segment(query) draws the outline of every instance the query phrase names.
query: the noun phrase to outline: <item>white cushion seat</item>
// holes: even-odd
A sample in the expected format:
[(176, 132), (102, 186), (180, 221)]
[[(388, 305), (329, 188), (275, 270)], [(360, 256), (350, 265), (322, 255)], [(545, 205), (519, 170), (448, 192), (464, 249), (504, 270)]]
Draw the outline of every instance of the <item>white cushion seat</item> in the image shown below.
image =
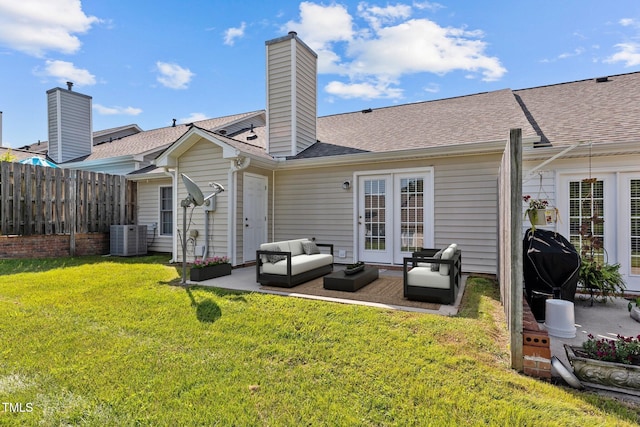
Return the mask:
[[(333, 256), (329, 254), (316, 254), (312, 255), (300, 254), (302, 255), (292, 256), (291, 261), (291, 274), (295, 275), (320, 267), (333, 263)], [(272, 264), (268, 262), (263, 264), (263, 273), (286, 275), (287, 273), (287, 260), (285, 259)]]
[(442, 289), (448, 289), (450, 286), (450, 279), (448, 275), (441, 275), (439, 271), (431, 271), (430, 267), (416, 267), (407, 272), (409, 286), (428, 287)]

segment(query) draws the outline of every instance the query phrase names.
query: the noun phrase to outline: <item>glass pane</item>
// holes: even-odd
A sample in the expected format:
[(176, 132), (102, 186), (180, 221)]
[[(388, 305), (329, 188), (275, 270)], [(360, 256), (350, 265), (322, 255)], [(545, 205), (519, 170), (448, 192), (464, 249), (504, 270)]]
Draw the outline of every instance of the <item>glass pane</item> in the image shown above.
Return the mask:
[(424, 179), (419, 177), (414, 178), (404, 178), (400, 180), (401, 192), (400, 205), (400, 243), (401, 251), (406, 252), (411, 252), (423, 248), (424, 244)]
[[(592, 256), (597, 260), (603, 261), (604, 257), (604, 250), (602, 249), (604, 244), (604, 182), (600, 180), (598, 181), (587, 180), (585, 181), (573, 181), (569, 183), (569, 239), (579, 252), (587, 251), (587, 256)], [(587, 250), (587, 244), (589, 244), (589, 239), (587, 233), (592, 233), (597, 241), (593, 250)]]
[(630, 257), (631, 275), (640, 275), (640, 179), (634, 179), (630, 181), (630, 210), (629, 214), (630, 218)]
[(365, 216), (364, 220), (365, 230), (365, 249), (384, 251), (386, 246), (385, 235), (386, 205), (386, 194), (385, 189), (386, 183), (384, 179), (375, 180), (365, 180), (365, 199), (364, 203), (365, 207), (364, 212)]

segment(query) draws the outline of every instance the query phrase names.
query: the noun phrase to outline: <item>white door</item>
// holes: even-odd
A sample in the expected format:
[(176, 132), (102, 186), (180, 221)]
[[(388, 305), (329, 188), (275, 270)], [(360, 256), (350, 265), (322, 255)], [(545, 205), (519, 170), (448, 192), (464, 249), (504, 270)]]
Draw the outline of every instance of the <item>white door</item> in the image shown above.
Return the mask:
[(243, 177), (243, 262), (254, 261), (256, 252), (260, 244), (266, 242), (267, 238), (267, 178), (263, 176), (245, 173)]
[(391, 175), (372, 176), (360, 177), (358, 181), (359, 197), (358, 227), (359, 239), (359, 261), (382, 263), (392, 263), (393, 250), (386, 233), (392, 230), (393, 218), (393, 212), (391, 198), (392, 192)]
[(403, 258), (424, 247), (433, 247), (433, 205), (432, 172), (430, 168), (411, 171), (407, 170), (385, 174), (360, 176), (358, 181), (358, 260), (375, 263), (402, 264)]
[(640, 291), (640, 174), (634, 173), (621, 174), (621, 202), (620, 218), (622, 234), (620, 240), (620, 255), (618, 260), (621, 266), (621, 272), (625, 277), (628, 291)]

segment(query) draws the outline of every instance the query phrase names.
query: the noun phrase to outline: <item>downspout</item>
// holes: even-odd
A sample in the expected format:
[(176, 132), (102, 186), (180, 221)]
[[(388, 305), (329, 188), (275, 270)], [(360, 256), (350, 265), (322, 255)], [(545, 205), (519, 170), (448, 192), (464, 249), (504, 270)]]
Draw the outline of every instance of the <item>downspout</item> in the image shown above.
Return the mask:
[(272, 211), (271, 218), (272, 228), (271, 237), (271, 241), (275, 241), (275, 177), (276, 179), (275, 168), (272, 172), (272, 185), (271, 189), (272, 193)]
[(239, 156), (230, 160), (231, 164), (228, 174), (228, 184), (231, 187), (228, 194), (228, 224), (230, 224), (227, 230), (227, 250), (232, 261), (232, 265), (237, 265), (237, 234), (236, 236), (237, 224), (237, 172), (247, 169), (250, 163), (250, 158)]

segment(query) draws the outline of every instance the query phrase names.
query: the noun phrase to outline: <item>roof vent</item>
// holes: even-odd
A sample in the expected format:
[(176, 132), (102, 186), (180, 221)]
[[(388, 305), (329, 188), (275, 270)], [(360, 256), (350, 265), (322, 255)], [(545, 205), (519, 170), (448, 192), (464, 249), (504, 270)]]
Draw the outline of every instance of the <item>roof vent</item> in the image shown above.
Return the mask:
[(254, 140), (258, 138), (254, 131), (254, 126), (255, 125), (251, 124), (250, 133), (247, 137), (246, 139), (249, 140)]
[(171, 120), (173, 121), (172, 127), (176, 127), (176, 121), (177, 121), (175, 118)]
[(218, 133), (222, 135), (226, 135), (227, 134), (227, 130), (223, 129), (219, 130)]
[(297, 32), (293, 31), (289, 31), (288, 34), (290, 35), (297, 36)]
[(608, 77), (598, 77), (600, 78), (596, 78), (595, 81), (596, 83), (600, 83), (607, 82), (609, 81)]
[(66, 83), (69, 91), (72, 91), (73, 83), (74, 82), (67, 81)]
[(363, 115), (364, 114), (373, 112), (372, 111), (372, 110), (373, 109), (370, 108), (362, 110)]

